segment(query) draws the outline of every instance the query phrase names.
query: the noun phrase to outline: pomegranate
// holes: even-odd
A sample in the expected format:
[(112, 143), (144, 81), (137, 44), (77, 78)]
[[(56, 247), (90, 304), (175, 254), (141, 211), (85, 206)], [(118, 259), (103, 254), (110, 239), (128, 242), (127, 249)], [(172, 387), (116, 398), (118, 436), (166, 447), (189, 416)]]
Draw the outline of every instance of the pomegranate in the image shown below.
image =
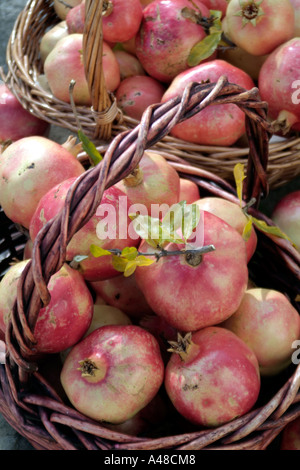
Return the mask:
[[(213, 214), (203, 211), (200, 219), (203, 229), (203, 238), (197, 236), (192, 248), (200, 247), (204, 245), (213, 245), (216, 250), (202, 255), (196, 253), (189, 255), (185, 254), (161, 257), (158, 261), (150, 266), (137, 268), (135, 274), (138, 285), (144, 294), (149, 305), (156, 314), (163, 317), (170, 325), (181, 331), (194, 331), (204, 327), (216, 324), (228, 318), (237, 308), (246, 290), (248, 279), (248, 274), (245, 243), (241, 235), (225, 221)], [(141, 252), (151, 253), (155, 250), (148, 245), (146, 241), (142, 241), (139, 248)], [(163, 247), (167, 251), (185, 248), (172, 242)]]
[(156, 338), (161, 349), (161, 353), (163, 360), (166, 365), (169, 359), (169, 354), (167, 350), (169, 346), (169, 341), (175, 341), (177, 338), (177, 330), (173, 327), (169, 325), (165, 319), (157, 315), (152, 313), (153, 314), (144, 314), (139, 320), (138, 324), (140, 326), (148, 331)]
[(123, 48), (121, 49), (136, 56), (136, 35), (130, 39), (126, 41), (121, 42), (120, 45)]
[[(67, 261), (71, 261), (77, 256), (83, 256), (88, 258), (78, 260), (77, 267), (87, 281), (97, 281), (119, 275), (119, 272), (113, 267), (112, 260), (112, 256), (104, 256), (100, 258), (95, 257), (91, 254), (90, 249), (91, 245), (94, 244), (105, 249), (111, 249), (113, 248), (122, 249), (129, 246), (136, 246), (139, 241), (138, 237), (130, 238), (128, 234), (128, 227), (131, 221), (127, 214), (127, 206), (130, 207), (128, 203), (128, 197), (118, 188), (114, 186), (108, 189), (104, 192), (102, 200), (93, 217), (78, 231), (74, 235), (68, 244), (66, 257)], [(30, 234), (30, 238), (34, 241), (40, 229), (53, 217), (62, 209), (67, 193), (69, 189), (75, 180), (75, 178), (70, 178), (57, 185), (48, 191), (41, 199), (32, 218), (29, 229)]]
[(60, 182), (72, 177), (76, 177), (85, 172), (84, 168), (75, 156), (79, 149), (77, 145), (73, 146), (75, 139), (68, 139), (66, 143), (62, 145), (42, 136), (29, 136), (18, 140), (7, 147), (1, 155), (0, 164), (0, 204), (7, 216), (14, 222), (28, 228), (30, 223), (31, 218), (40, 200), (45, 193)]
[(262, 65), (265, 61), (269, 54), (267, 54), (260, 56), (256, 56), (247, 52), (243, 49), (239, 47), (235, 46), (236, 47), (221, 48), (218, 52), (218, 59), (222, 59), (239, 68), (246, 72), (254, 81), (258, 80), (259, 73)]
[[(126, 41), (134, 37), (138, 31), (142, 20), (142, 6), (139, 0), (128, 0), (125, 2), (122, 0), (111, 0), (108, 2), (104, 2), (104, 14), (102, 20), (103, 40), (114, 43)], [(107, 4), (107, 9), (105, 12), (105, 4)]]
[[(82, 46), (83, 34), (75, 33), (67, 36), (59, 40), (55, 46), (47, 56), (44, 65), (44, 72), (52, 93), (57, 98), (65, 102), (70, 103), (69, 85), (71, 80), (75, 80), (76, 84), (73, 93), (74, 100), (77, 105), (82, 105), (91, 106), (91, 100), (90, 93), (85, 74), (82, 55)], [(111, 48), (106, 42), (103, 42), (103, 53), (102, 64), (104, 77), (107, 90), (112, 92), (117, 88), (120, 82), (120, 74), (119, 65)]]
[(202, 3), (210, 10), (217, 10), (222, 12), (222, 16), (223, 18), (226, 14), (226, 12), (228, 4), (228, 0), (201, 0), (201, 4)]
[(94, 304), (92, 321), (89, 327), (84, 336), (85, 337), (91, 333), (98, 328), (107, 325), (129, 325), (133, 323), (128, 316), (124, 312), (117, 308), (109, 305), (104, 305)]
[(237, 45), (249, 53), (257, 56), (271, 53), (277, 47), (293, 37), (293, 29), (290, 25), (294, 25), (295, 17), (294, 8), (289, 0), (230, 0), (226, 12), (226, 21), (230, 39)]
[[(95, 330), (100, 327), (107, 325), (128, 325), (132, 324), (130, 318), (123, 312), (119, 309), (113, 306), (96, 303), (94, 303), (92, 320), (90, 325), (84, 335), (81, 339), (87, 336)], [(60, 352), (60, 359), (63, 364), (72, 347)]]
[[(84, 280), (79, 272), (69, 267), (68, 264), (64, 264), (62, 268), (49, 279), (48, 287), (51, 297), (50, 303), (45, 307), (41, 308), (37, 320), (33, 333), (37, 343), (35, 347), (35, 352), (50, 354), (57, 353), (67, 348), (72, 346), (81, 339), (91, 324), (93, 312), (93, 302), (91, 294)], [(17, 286), (20, 276), (29, 260), (24, 260), (13, 265), (5, 275), (0, 283), (0, 290), (1, 294), (0, 303), (0, 327), (4, 332), (11, 315), (11, 310), (17, 294)]]
[(61, 381), (67, 396), (75, 408), (90, 418), (111, 423), (121, 423), (131, 418), (143, 408), (148, 405), (158, 392), (163, 382), (164, 372), (164, 367), (158, 344), (154, 337), (144, 329), (134, 325), (109, 325), (98, 328), (72, 348), (65, 361), (61, 373)]
[(127, 278), (123, 274), (101, 281), (90, 282), (90, 286), (93, 291), (109, 305), (120, 309), (131, 318), (139, 318), (146, 314), (152, 313), (151, 309), (147, 303), (143, 294), (137, 285), (134, 274), (128, 277)]
[(118, 106), (125, 114), (139, 121), (147, 107), (153, 104), (160, 103), (162, 97), (165, 91), (165, 87), (159, 81), (152, 77), (144, 75), (136, 75), (134, 76), (130, 76), (122, 80), (115, 93)]
[(294, 8), (295, 18), (295, 24), (294, 33), (294, 37), (300, 37), (300, 0), (290, 0), (290, 1)]
[(184, 201), (184, 200), (188, 203), (186, 204), (190, 204), (192, 203), (200, 198), (200, 194), (198, 185), (192, 181), (185, 178), (180, 178), (180, 188), (179, 201)]
[(41, 39), (39, 47), (40, 49), (40, 54), (43, 64), (47, 56), (61, 38), (68, 36), (68, 30), (66, 21), (62, 21), (45, 32)]
[(256, 403), (260, 390), (260, 379), (258, 363), (255, 354), (244, 342), (233, 333), (221, 327), (211, 326), (179, 339), (178, 344), (172, 344), (173, 353), (165, 370), (165, 387), (168, 395), (178, 412), (193, 423), (207, 427), (217, 427), (247, 413)]
[(259, 74), (258, 85), (262, 100), (268, 101), (269, 116), (276, 121), (278, 127), (278, 131), (285, 133), (291, 130), (300, 131), (300, 81), (299, 77), (300, 63), (300, 38), (293, 38), (277, 48), (271, 53), (262, 66)]
[(130, 214), (139, 211), (144, 215), (151, 215), (154, 217), (159, 217), (159, 211), (163, 214), (174, 204), (178, 202), (180, 185), (179, 176), (175, 169), (169, 164), (163, 156), (155, 152), (147, 151), (143, 155), (137, 168), (123, 180), (119, 181), (116, 185), (119, 189), (126, 193), (133, 205), (129, 210)]
[(291, 347), (294, 341), (300, 339), (300, 317), (297, 311), (292, 305), (285, 295), (273, 289), (253, 288), (246, 291), (238, 308), (234, 314), (221, 325), (225, 328), (228, 328), (244, 341), (254, 352), (258, 360), (261, 375), (274, 375), (280, 372), (291, 364), (292, 354)]
[(68, 2), (65, 2), (61, 0), (54, 0), (53, 6), (55, 11), (57, 15), (61, 20), (65, 20), (67, 15), (71, 8), (72, 8), (81, 3), (82, 0), (68, 0)]
[(104, 426), (116, 432), (120, 432), (128, 435), (137, 436), (141, 435), (141, 437), (147, 435), (163, 422), (168, 418), (168, 408), (167, 397), (163, 396), (158, 393), (148, 405), (147, 405), (136, 414), (132, 418), (127, 420), (123, 423), (117, 424), (104, 424)]
[(298, 417), (289, 422), (284, 428), (280, 436), (280, 450), (289, 450), (287, 451), (296, 450), (300, 450), (300, 418), (298, 415)]
[[(229, 146), (235, 143), (245, 132), (245, 114), (234, 104), (228, 104), (215, 105), (206, 107), (194, 116), (174, 126), (171, 131), (171, 135), (180, 139), (194, 143), (205, 145), (214, 145)], [(169, 86), (162, 98), (162, 103), (181, 94), (187, 85), (191, 82), (204, 82), (208, 81), (214, 83), (223, 75), (227, 76), (229, 82), (237, 84), (248, 90), (254, 88), (254, 82), (247, 73), (223, 60), (218, 59), (201, 64), (178, 74)]]
[(84, 31), (85, 19), (85, 1), (82, 1), (81, 3), (75, 6), (71, 9), (68, 11), (65, 22), (66, 20), (67, 29), (69, 34), (80, 33), (81, 35)]
[(4, 146), (12, 141), (18, 140), (22, 138), (35, 135), (40, 136), (47, 136), (50, 125), (45, 121), (38, 118), (24, 108), (15, 96), (10, 90), (5, 83), (0, 82), (0, 144), (4, 144)]
[(121, 81), (131, 76), (139, 75), (145, 75), (145, 72), (141, 64), (135, 55), (124, 50), (117, 50), (113, 50), (119, 64)]
[(279, 200), (275, 206), (273, 210), (271, 215), (272, 219), (275, 223), (292, 241), (296, 246), (299, 252), (300, 250), (300, 190), (295, 190), (288, 193)]
[(187, 9), (194, 15), (198, 15), (206, 17), (210, 16), (208, 8), (202, 3), (197, 0), (192, 2), (188, 0), (156, 0), (147, 5), (143, 10), (143, 17), (140, 28), (136, 36), (136, 54), (142, 65), (149, 75), (163, 82), (170, 83), (174, 77), (184, 70), (188, 68), (187, 60), (192, 47), (204, 38), (206, 34), (203, 27), (194, 20), (185, 14), (183, 10)]
[[(194, 202), (201, 209), (210, 212), (221, 218), (238, 231), (242, 236), (243, 234), (244, 228), (247, 222), (247, 217), (242, 211), (239, 205), (220, 197), (205, 197)], [(247, 260), (249, 262), (253, 255), (256, 249), (257, 243), (257, 237), (256, 232), (254, 227), (252, 225), (251, 229), (251, 233), (249, 237), (245, 243), (246, 244)]]

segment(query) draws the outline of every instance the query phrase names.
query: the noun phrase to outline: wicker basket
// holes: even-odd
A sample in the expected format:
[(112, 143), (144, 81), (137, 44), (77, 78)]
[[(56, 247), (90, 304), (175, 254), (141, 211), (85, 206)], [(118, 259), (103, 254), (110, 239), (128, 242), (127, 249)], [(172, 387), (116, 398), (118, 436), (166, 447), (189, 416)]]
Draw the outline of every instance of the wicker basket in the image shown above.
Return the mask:
[[(262, 383), (261, 393), (255, 408), (245, 415), (217, 428), (207, 429), (186, 426), (171, 418), (145, 436), (132, 436), (111, 430), (76, 411), (56, 390), (39, 365), (34, 362), (30, 339), (41, 304), (41, 299), (47, 298), (47, 283), (53, 273), (58, 271), (64, 262), (65, 249), (70, 239), (92, 216), (101, 201), (103, 191), (129, 174), (139, 162), (145, 149), (150, 148), (166, 136), (176, 123), (187, 118), (206, 106), (221, 102), (238, 102), (246, 116), (246, 126), (250, 149), (247, 172), (243, 190), (245, 202), (255, 197), (257, 203), (248, 210), (251, 214), (271, 224), (272, 222), (257, 209), (261, 196), (267, 195), (268, 187), (266, 172), (268, 160), (268, 128), (265, 103), (260, 102), (256, 89), (246, 92), (237, 85), (229, 84), (222, 76), (217, 84), (191, 84), (185, 91), (183, 96), (162, 105), (148, 108), (137, 127), (119, 134), (113, 140), (100, 163), (80, 176), (71, 188), (63, 210), (40, 231), (34, 243), (33, 257), (19, 280), (17, 296), (12, 311), (12, 317), (5, 334), (6, 354), (5, 364), (0, 366), (0, 411), (9, 423), (37, 449), (42, 450), (98, 449), (103, 450), (177, 450), (224, 449), (247, 450), (266, 449), (281, 431), (286, 424), (300, 415), (299, 393), (300, 367), (293, 364), (281, 374)], [(258, 244), (256, 252), (249, 265), (250, 276), (260, 287), (273, 287), (285, 293), (300, 313), (300, 306), (296, 299), (300, 292), (300, 255), (288, 241), (258, 231)], [(215, 195), (238, 202), (236, 191), (227, 181), (214, 174), (174, 157), (170, 162), (183, 177), (189, 178), (197, 183), (202, 194)], [(10, 259), (15, 256), (15, 247), (21, 243), (9, 229), (5, 234), (6, 242), (11, 250)], [(1, 264), (8, 265), (5, 258)]]
[[(7, 60), (9, 71), (7, 79), (7, 84), (23, 105), (27, 109), (37, 116), (55, 125), (61, 126), (74, 132), (78, 132), (78, 124), (70, 105), (57, 99), (40, 85), (38, 78), (43, 71), (39, 55), (39, 43), (44, 32), (59, 21), (54, 9), (52, 0), (29, 0), (26, 6), (17, 19), (12, 32), (7, 48)], [(107, 143), (115, 136), (122, 131), (134, 128), (138, 122), (124, 115), (118, 110), (114, 97), (106, 91), (102, 72), (102, 56), (101, 49), (102, 45), (101, 16), (103, 0), (92, 1), (86, 0), (86, 11), (85, 38), (83, 50), (86, 74), (91, 92), (93, 108), (85, 107), (78, 107), (78, 112), (81, 125), (86, 135), (96, 143), (103, 145), (107, 149)], [(177, 156), (196, 166), (214, 173), (231, 182), (234, 165), (239, 162), (244, 164), (247, 160), (249, 148), (245, 145), (229, 147), (205, 146), (192, 144), (167, 135), (156, 144), (156, 150), (163, 153)], [(272, 189), (285, 184), (300, 175), (300, 139), (296, 134), (282, 141), (271, 143), (269, 151), (268, 180)]]

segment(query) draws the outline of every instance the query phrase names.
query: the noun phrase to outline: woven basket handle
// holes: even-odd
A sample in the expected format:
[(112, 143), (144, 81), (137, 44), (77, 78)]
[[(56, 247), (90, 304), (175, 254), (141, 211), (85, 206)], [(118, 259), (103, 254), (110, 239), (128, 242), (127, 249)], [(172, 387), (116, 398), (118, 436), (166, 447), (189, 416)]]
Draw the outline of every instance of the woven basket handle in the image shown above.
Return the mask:
[(108, 2), (105, 0), (85, 0), (85, 23), (83, 37), (83, 53), (84, 67), (92, 102), (92, 110), (96, 125), (94, 136), (95, 139), (98, 138), (105, 140), (110, 140), (112, 129), (112, 124), (119, 112), (116, 105), (116, 101), (112, 94), (107, 91), (104, 77), (102, 60), (103, 50), (103, 42), (102, 17), (105, 11), (105, 6)]

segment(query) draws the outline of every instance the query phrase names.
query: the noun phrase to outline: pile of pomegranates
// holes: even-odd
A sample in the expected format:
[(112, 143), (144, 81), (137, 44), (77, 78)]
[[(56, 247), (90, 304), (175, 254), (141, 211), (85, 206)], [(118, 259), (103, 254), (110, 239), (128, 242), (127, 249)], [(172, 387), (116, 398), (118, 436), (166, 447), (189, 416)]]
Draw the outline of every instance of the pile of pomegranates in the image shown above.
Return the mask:
[[(299, 129), (299, 62), (300, 58), (299, 25), (300, 0), (187, 0), (131, 0), (125, 3), (120, 0), (110, 0), (104, 3), (103, 28), (103, 62), (102, 67), (107, 90), (114, 93), (119, 107), (123, 113), (138, 121), (147, 106), (164, 101), (179, 94), (188, 81), (215, 81), (221, 75), (226, 75), (231, 82), (236, 83), (247, 89), (258, 86), (262, 99), (269, 103), (269, 118), (276, 123), (273, 130), (281, 135)], [(44, 68), (44, 77), (53, 95), (66, 102), (70, 102), (69, 83), (71, 79), (77, 80), (73, 93), (76, 104), (90, 106), (91, 100), (85, 75), (82, 56), (82, 44), (85, 16), (85, 2), (78, 0), (72, 8), (58, 14), (58, 24), (44, 34), (40, 47), (40, 55)], [(173, 129), (171, 135), (184, 141), (205, 145), (229, 146), (239, 141), (245, 132), (243, 112), (234, 105), (225, 104), (206, 109)]]
[[(183, 179), (169, 162), (153, 151), (146, 151), (132, 174), (105, 190), (94, 216), (72, 236), (67, 246), (65, 264), (49, 281), (50, 302), (40, 310), (32, 336), (32, 345), (42, 370), (49, 356), (56, 358), (55, 367), (59, 378), (58, 393), (85, 416), (121, 432), (144, 435), (168, 418), (190, 426), (214, 428), (245, 414), (258, 404), (263, 379), (276, 376), (293, 364), (293, 344), (300, 340), (300, 315), (284, 293), (255, 285), (249, 275), (248, 266), (258, 246), (255, 225), (245, 233), (248, 217), (239, 204), (216, 197), (204, 197), (193, 180)], [(277, 122), (279, 131), (299, 130), (300, 40), (291, 28), (299, 14), (300, 2), (287, 0), (210, 0), (130, 0), (109, 0), (103, 20), (103, 69), (108, 90), (115, 93), (120, 107), (124, 113), (138, 119), (149, 104), (163, 102), (179, 94), (190, 81), (214, 82), (222, 75), (248, 90), (258, 84), (262, 99), (268, 100), (270, 118)], [(11, 220), (28, 231), (28, 239), (23, 260), (17, 260), (0, 281), (0, 321), (1, 361), (6, 360), (2, 351), (20, 276), (30, 260), (36, 237), (46, 224), (61, 211), (69, 191), (87, 169), (77, 159), (81, 147), (73, 137), (61, 145), (46, 137), (42, 129), (23, 135), (9, 135), (11, 142), (2, 150), (0, 161), (0, 205)], [(90, 106), (91, 102), (83, 69), (81, 50), (85, 10), (83, 1), (76, 1), (68, 11), (56, 8), (59, 25), (42, 38), (40, 52), (46, 78), (53, 95), (64, 101), (69, 101), (69, 79), (75, 79), (74, 97), (76, 104)], [(171, 130), (173, 136), (195, 144), (231, 146), (245, 133), (245, 114), (234, 104), (210, 106)], [(274, 219), (299, 250), (299, 195), (297, 191), (276, 208)], [(189, 65), (189, 53), (195, 45), (203, 58), (202, 44), (211, 44), (211, 35), (221, 33), (220, 42), (196, 65)], [(259, 66), (251, 74), (249, 64), (258, 58)], [(230, 50), (239, 51), (238, 55), (227, 55)]]

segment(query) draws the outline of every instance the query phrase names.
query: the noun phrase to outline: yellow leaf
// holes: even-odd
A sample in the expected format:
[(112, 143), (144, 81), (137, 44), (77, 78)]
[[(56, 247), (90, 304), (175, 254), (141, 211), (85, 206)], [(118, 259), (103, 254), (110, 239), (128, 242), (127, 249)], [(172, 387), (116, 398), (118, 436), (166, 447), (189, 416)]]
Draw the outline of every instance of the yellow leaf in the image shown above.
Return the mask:
[(121, 256), (127, 260), (133, 260), (137, 257), (138, 253), (137, 248), (135, 247), (126, 247), (122, 250), (121, 255)]
[(244, 228), (242, 236), (245, 241), (249, 241), (248, 240), (250, 237), (252, 228), (253, 220), (252, 222), (252, 217), (248, 215), (248, 219), (246, 224)]
[(120, 272), (124, 272), (126, 268), (128, 261), (121, 257), (116, 255), (115, 254), (112, 258), (112, 262), (113, 266), (116, 270)]
[(134, 273), (136, 269), (137, 265), (136, 260), (131, 260), (133, 261), (128, 261), (125, 268), (124, 272), (124, 276), (127, 277), (128, 277)]
[(155, 259), (147, 258), (147, 257), (143, 255), (139, 255), (136, 259), (136, 262), (138, 266), (148, 266), (152, 264), (157, 260)]
[(239, 197), (241, 208), (242, 206), (242, 197), (243, 181), (245, 178), (244, 169), (244, 165), (240, 163), (237, 163), (234, 167), (233, 174), (234, 172), (234, 177), (237, 191), (238, 199)]
[(92, 254), (94, 257), (98, 257), (106, 255), (111, 255), (111, 252), (100, 247), (96, 245), (92, 244), (90, 247), (90, 250)]
[(295, 245), (291, 239), (277, 226), (270, 226), (264, 221), (252, 217), (253, 222), (256, 227), (262, 231), (281, 238), (285, 239), (289, 241), (295, 246)]

